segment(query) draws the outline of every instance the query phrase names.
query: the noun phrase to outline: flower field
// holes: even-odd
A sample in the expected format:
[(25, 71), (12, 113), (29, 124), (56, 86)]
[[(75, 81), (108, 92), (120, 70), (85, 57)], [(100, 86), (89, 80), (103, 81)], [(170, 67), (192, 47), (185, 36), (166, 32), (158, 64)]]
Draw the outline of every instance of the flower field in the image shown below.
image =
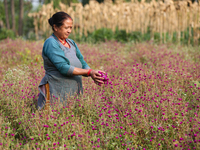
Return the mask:
[(100, 86), (93, 83), (92, 79), (83, 77), (84, 94), (79, 96), (70, 97), (67, 101), (67, 107), (57, 103), (48, 111), (43, 110), (37, 111), (38, 86), (45, 72), (43, 68), (43, 62), (41, 54), (43, 42), (34, 42), (24, 41), (20, 39), (14, 40), (7, 39), (0, 42), (0, 78), (1, 82), (0, 101), (0, 149), (77, 149), (81, 150), (94, 149), (118, 150), (125, 149), (151, 150), (160, 149), (168, 150), (173, 149), (183, 149), (187, 150), (196, 149), (200, 149), (200, 60), (200, 51), (199, 47), (186, 47), (167, 44), (157, 45), (150, 43), (128, 43), (124, 44), (116, 42), (107, 42), (99, 44), (78, 44), (79, 47), (86, 61), (92, 69), (103, 70), (107, 73), (109, 79), (107, 84)]

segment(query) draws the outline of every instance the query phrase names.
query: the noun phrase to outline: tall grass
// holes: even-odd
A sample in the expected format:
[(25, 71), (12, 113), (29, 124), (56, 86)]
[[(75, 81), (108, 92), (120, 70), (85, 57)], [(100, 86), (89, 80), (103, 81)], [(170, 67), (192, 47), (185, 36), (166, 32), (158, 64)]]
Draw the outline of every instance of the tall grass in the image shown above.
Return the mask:
[(109, 149), (153, 149), (200, 149), (200, 121), (199, 117), (200, 97), (200, 54), (199, 47), (187, 47), (170, 45), (157, 45), (150, 43), (142, 43), (138, 44), (130, 43), (125, 44), (116, 42), (106, 42), (98, 44), (80, 44), (78, 45), (86, 61), (92, 69), (101, 69), (107, 72), (109, 77), (109, 84), (102, 86), (98, 86), (89, 78), (83, 78), (84, 91), (84, 95), (70, 97), (67, 101), (66, 107), (57, 103), (48, 111), (43, 110), (38, 111), (36, 107), (39, 92), (37, 87), (44, 74), (43, 64), (41, 56), (42, 42), (30, 42), (19, 40), (12, 41), (8, 39), (0, 42), (1, 60), (1, 77), (0, 106), (0, 149)]

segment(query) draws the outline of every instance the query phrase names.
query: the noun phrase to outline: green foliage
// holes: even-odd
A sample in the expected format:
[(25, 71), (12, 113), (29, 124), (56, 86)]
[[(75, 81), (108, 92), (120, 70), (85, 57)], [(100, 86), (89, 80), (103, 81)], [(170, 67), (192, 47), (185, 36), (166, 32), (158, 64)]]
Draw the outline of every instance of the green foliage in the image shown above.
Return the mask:
[(114, 39), (121, 42), (124, 42), (128, 40), (128, 36), (129, 36), (126, 32), (125, 30), (119, 30), (117, 29), (114, 36)]
[(130, 34), (129, 40), (132, 41), (141, 42), (142, 40), (142, 33), (138, 31), (135, 31), (131, 33)]
[(33, 32), (34, 32), (33, 18), (31, 16), (31, 18), (27, 16), (26, 16), (23, 21), (24, 22), (23, 33), (24, 31), (24, 36), (29, 39), (35, 39), (35, 35), (33, 36), (29, 35)]
[(14, 39), (15, 37), (15, 33), (11, 30), (9, 30), (5, 28), (1, 28), (0, 31), (0, 40), (8, 38), (10, 38)]
[(25, 2), (24, 8), (24, 12), (23, 27), (23, 34), (25, 37), (26, 39), (27, 37), (31, 30), (32, 32), (34, 30), (33, 19), (34, 18), (30, 17), (32, 18), (28, 17), (28, 13), (30, 13), (33, 6), (32, 7), (32, 3), (28, 2)]
[[(70, 5), (70, 3), (76, 3), (80, 1), (76, 0), (55, 0), (57, 1), (53, 1), (54, 9), (57, 8), (59, 8), (59, 3), (61, 2), (67, 5)], [(53, 0), (44, 0), (44, 4), (47, 4), (51, 2)]]
[(143, 38), (144, 41), (150, 41), (151, 37), (151, 30), (148, 26), (147, 31), (148, 32), (144, 33)]
[(113, 33), (111, 29), (106, 28), (102, 28), (102, 29), (97, 30), (92, 33), (92, 35), (95, 40), (95, 42), (109, 40), (113, 39)]

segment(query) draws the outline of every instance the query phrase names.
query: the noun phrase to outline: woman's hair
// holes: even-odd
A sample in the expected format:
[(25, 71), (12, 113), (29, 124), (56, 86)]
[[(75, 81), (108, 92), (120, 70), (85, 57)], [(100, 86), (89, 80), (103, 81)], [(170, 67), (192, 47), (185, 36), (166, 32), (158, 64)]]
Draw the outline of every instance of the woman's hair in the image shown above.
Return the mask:
[(52, 17), (48, 19), (49, 24), (52, 26), (52, 30), (54, 31), (53, 25), (55, 24), (58, 28), (59, 27), (63, 25), (63, 21), (69, 19), (73, 20), (72, 19), (71, 16), (66, 13), (61, 11), (62, 12), (59, 12), (55, 13)]

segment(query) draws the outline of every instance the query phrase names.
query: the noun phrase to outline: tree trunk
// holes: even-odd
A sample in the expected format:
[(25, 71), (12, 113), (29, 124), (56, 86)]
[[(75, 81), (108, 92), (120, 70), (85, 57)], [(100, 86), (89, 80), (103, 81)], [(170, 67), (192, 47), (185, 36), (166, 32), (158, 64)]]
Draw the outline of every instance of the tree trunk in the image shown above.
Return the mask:
[(10, 29), (9, 17), (8, 12), (7, 0), (4, 0), (5, 13), (6, 17), (6, 25), (7, 29)]
[(23, 11), (24, 7), (23, 9), (24, 3), (24, 2), (25, 1), (21, 0), (19, 2), (20, 13), (19, 11), (19, 25), (18, 34), (21, 35), (23, 34)]
[(11, 8), (12, 22), (12, 29), (14, 33), (15, 31), (15, 13), (14, 0), (11, 0)]

